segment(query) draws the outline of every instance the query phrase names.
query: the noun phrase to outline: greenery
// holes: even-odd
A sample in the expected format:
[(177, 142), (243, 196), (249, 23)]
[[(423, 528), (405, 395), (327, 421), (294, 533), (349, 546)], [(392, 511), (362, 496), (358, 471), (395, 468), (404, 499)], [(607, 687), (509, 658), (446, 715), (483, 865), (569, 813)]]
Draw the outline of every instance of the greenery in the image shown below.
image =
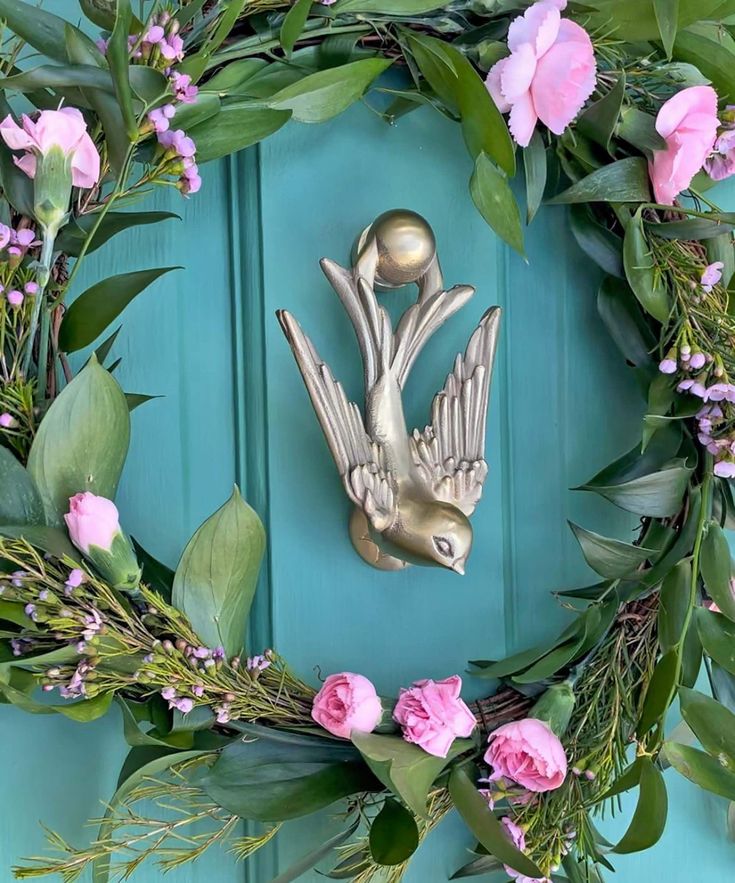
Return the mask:
[[(398, 883), (422, 838), (455, 806), (478, 842), (474, 855), (455, 878), (513, 868), (529, 877), (598, 882), (618, 854), (647, 849), (662, 836), (668, 810), (664, 770), (670, 766), (703, 788), (735, 802), (735, 594), (727, 534), (735, 515), (730, 477), (735, 474), (735, 344), (733, 214), (721, 212), (708, 196), (711, 180), (701, 171), (673, 206), (653, 201), (648, 162), (666, 146), (654, 123), (663, 102), (687, 87), (712, 83), (723, 106), (735, 100), (735, 2), (729, 0), (572, 0), (565, 13), (590, 33), (597, 63), (596, 89), (575, 122), (559, 136), (539, 126), (525, 149), (518, 149), (482, 80), (506, 53), (509, 24), (527, 5), (523, 0), (339, 0), (330, 6), (303, 0), (181, 0), (177, 3), (80, 0), (84, 29), (21, 0), (0, 0), (4, 28), (0, 70), (2, 117), (29, 103), (38, 110), (79, 107), (102, 163), (97, 184), (73, 188), (59, 218), (49, 221), (53, 200), (39, 198), (41, 174), (29, 179), (0, 141), (1, 231), (13, 229), (15, 251), (0, 246), (0, 282), (5, 292), (29, 293), (14, 304), (0, 297), (0, 691), (3, 700), (31, 713), (93, 720), (118, 703), (131, 751), (94, 842), (78, 849), (49, 831), (53, 856), (29, 859), (14, 871), (21, 878), (56, 873), (69, 882), (92, 868), (96, 883), (131, 873), (149, 856), (168, 869), (196, 858), (212, 844), (227, 840), (234, 857), (244, 860), (276, 836), (281, 822), (339, 803), (344, 829), (277, 878), (283, 883), (321, 863), (330, 878)], [(388, 122), (424, 106), (457, 122), (475, 166), (468, 186), (474, 205), (496, 234), (522, 254), (525, 228), (545, 202), (569, 205), (570, 228), (586, 256), (606, 273), (598, 293), (599, 314), (648, 403), (639, 443), (580, 487), (640, 517), (640, 537), (632, 544), (571, 524), (582, 554), (600, 581), (559, 594), (579, 616), (553, 640), (503, 660), (473, 661), (474, 675), (490, 682), (489, 696), (473, 707), (479, 726), (471, 740), (456, 740), (447, 758), (437, 758), (400, 738), (392, 723), (347, 741), (334, 739), (311, 720), (314, 693), (275, 651), (246, 655), (246, 627), (264, 546), (263, 525), (237, 492), (194, 533), (173, 573), (136, 545), (143, 578), (124, 583), (103, 572), (111, 561), (78, 551), (64, 525), (70, 496), (86, 492), (113, 499), (127, 453), (131, 411), (147, 398), (124, 393), (113, 376), (114, 324), (126, 306), (171, 267), (131, 269), (80, 292), (76, 283), (85, 257), (130, 227), (168, 222), (174, 215), (139, 210), (151, 190), (169, 185), (191, 195), (198, 188), (196, 165), (253, 145), (288, 124), (324, 122), (361, 100)], [(527, 798), (507, 779), (482, 785), (484, 739), (501, 725), (539, 712), (563, 694), (571, 701), (555, 714), (571, 771), (559, 788)], [(601, 838), (594, 820), (634, 787), (640, 796), (629, 828), (616, 845)], [(678, 699), (688, 734), (667, 737), (668, 712)], [(68, 356), (94, 343), (96, 352), (74, 377)], [(506, 816), (522, 827), (526, 850), (512, 844), (501, 823)], [(523, 212), (509, 183), (521, 164), (526, 185)], [(37, 695), (59, 688), (64, 699), (50, 704)], [(182, 130), (176, 150), (161, 134)], [(712, 696), (694, 688), (703, 670)], [(157, 26), (171, 44), (145, 38)], [(704, 274), (716, 263), (722, 271), (709, 285)], [(239, 836), (239, 819), (249, 820), (248, 836)]]

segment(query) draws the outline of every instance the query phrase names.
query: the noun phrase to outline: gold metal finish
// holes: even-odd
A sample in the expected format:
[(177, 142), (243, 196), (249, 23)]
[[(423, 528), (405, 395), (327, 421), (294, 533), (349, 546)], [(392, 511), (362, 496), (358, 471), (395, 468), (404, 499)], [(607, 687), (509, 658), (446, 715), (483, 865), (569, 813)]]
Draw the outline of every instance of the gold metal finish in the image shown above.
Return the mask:
[[(461, 284), (445, 291), (436, 252), (434, 236), (426, 220), (412, 212), (397, 210), (381, 215), (362, 235), (352, 269), (346, 269), (325, 258), (320, 264), (353, 324), (363, 361), (365, 392), (364, 414), (347, 396), (293, 316), (282, 309), (276, 313), (295, 357), (347, 493), (356, 508), (351, 518), (350, 535), (359, 555), (371, 565), (386, 570), (400, 570), (409, 564), (440, 566), (463, 575), (473, 536), (469, 518), (480, 498), (487, 473), (484, 451), (488, 399), (499, 328), (500, 308), (487, 310), (432, 404), (430, 424), (409, 434), (403, 411), (402, 392), (411, 367), (430, 335), (472, 297), (475, 288)], [(404, 312), (394, 333), (388, 313), (376, 301), (375, 286), (393, 287), (415, 281), (418, 287), (417, 301)]]

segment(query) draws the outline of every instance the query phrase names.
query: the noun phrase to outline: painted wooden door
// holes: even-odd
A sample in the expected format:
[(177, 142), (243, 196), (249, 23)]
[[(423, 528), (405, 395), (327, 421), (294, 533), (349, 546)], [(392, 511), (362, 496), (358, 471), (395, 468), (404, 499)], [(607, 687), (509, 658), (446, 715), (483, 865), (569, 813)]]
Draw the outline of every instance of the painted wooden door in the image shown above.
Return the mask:
[[(632, 444), (643, 406), (595, 312), (596, 275), (574, 245), (563, 208), (545, 208), (529, 232), (527, 265), (499, 242), (474, 212), (464, 185), (470, 171), (457, 129), (423, 108), (389, 128), (363, 106), (319, 128), (292, 124), (263, 146), (206, 169), (203, 191), (186, 203), (173, 196), (158, 202), (183, 213), (184, 223), (127, 233), (86, 267), (86, 278), (149, 266), (182, 264), (187, 268), (164, 278), (128, 309), (115, 352), (124, 359), (118, 373), (126, 389), (164, 396), (135, 411), (133, 444), (119, 501), (127, 529), (172, 566), (187, 538), (238, 482), (267, 525), (269, 546), (252, 629), (255, 647), (275, 646), (304, 678), (346, 669), (364, 672), (387, 694), (416, 679), (462, 673), (468, 658), (498, 656), (549, 635), (566, 617), (549, 593), (589, 576), (566, 524), (567, 518), (620, 537), (631, 536), (633, 520), (598, 498), (568, 491)], [(390, 575), (369, 569), (353, 552), (347, 534), (348, 505), (273, 310), (285, 306), (297, 315), (352, 396), (360, 395), (357, 348), (340, 305), (317, 267), (321, 255), (347, 262), (353, 238), (381, 211), (400, 206), (418, 210), (434, 225), (446, 280), (476, 284), (477, 296), (433, 338), (416, 367), (407, 391), (408, 418), (423, 426), (432, 396), (483, 310), (495, 302), (504, 308), (502, 339), (489, 416), (488, 455), (490, 474), (475, 520), (476, 544), (465, 576), (417, 568)], [(31, 718), (4, 706), (2, 713), (0, 880), (11, 881), (13, 862), (43, 850), (39, 819), (77, 843), (89, 835), (83, 820), (101, 814), (125, 752), (117, 710), (90, 726), (45, 716)], [(725, 840), (724, 805), (669, 773), (674, 805), (665, 839), (651, 853), (619, 860), (618, 881), (636, 883), (656, 877), (675, 883), (731, 880), (735, 848)], [(273, 848), (240, 868), (222, 852), (168, 876), (167, 880), (266, 883), (330, 829), (334, 814), (326, 811), (319, 821), (288, 824)], [(471, 841), (456, 818), (449, 818), (423, 846), (407, 877), (408, 883), (442, 883), (464, 859)], [(410, 293), (386, 294), (388, 308), (401, 308)], [(143, 883), (161, 878), (151, 865), (136, 874)], [(467, 677), (467, 695), (480, 693)]]

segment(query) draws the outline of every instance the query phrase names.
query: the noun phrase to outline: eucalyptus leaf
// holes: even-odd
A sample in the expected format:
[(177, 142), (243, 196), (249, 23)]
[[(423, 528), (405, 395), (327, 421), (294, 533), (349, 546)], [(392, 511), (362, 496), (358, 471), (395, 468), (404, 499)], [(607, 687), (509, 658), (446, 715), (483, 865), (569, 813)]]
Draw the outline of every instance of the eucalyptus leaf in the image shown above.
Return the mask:
[(648, 757), (641, 757), (640, 762), (640, 794), (633, 818), (626, 832), (614, 848), (614, 853), (627, 854), (642, 851), (649, 848), (659, 841), (664, 830), (668, 812), (668, 800), (665, 783), (662, 774)]
[(700, 564), (701, 572), (709, 595), (717, 605), (721, 613), (735, 623), (735, 593), (732, 580), (732, 565), (729, 545), (726, 536), (718, 523), (711, 521), (708, 525), (701, 549)]
[(651, 196), (647, 163), (642, 157), (628, 157), (603, 166), (599, 169), (594, 171), (564, 191), (548, 201), (551, 204), (567, 204), (593, 202), (613, 202), (626, 203), (649, 202)]
[(40, 495), (31, 477), (23, 466), (7, 448), (0, 446), (0, 487), (3, 491), (0, 495), (0, 524), (20, 525), (44, 523), (44, 510)]
[(532, 860), (514, 846), (503, 826), (490, 809), (486, 800), (479, 792), (476, 785), (464, 767), (458, 767), (452, 771), (449, 782), (449, 792), (455, 806), (471, 832), (488, 852), (520, 874), (534, 879), (543, 877), (542, 873)]
[(661, 38), (667, 57), (671, 57), (678, 26), (679, 4), (679, 0), (653, 0), (655, 14)]
[(470, 749), (473, 743), (467, 740), (455, 740), (446, 758), (433, 756), (398, 736), (352, 731), (351, 739), (376, 777), (418, 817), (426, 818), (426, 804), (431, 785), (453, 758)]
[(645, 310), (661, 323), (667, 323), (671, 309), (671, 298), (666, 286), (664, 277), (655, 265), (644, 231), (640, 208), (629, 222), (625, 232), (624, 243), (624, 266), (627, 279), (634, 293)]
[(691, 563), (685, 560), (679, 562), (670, 572), (663, 582), (660, 594), (660, 604), (658, 616), (659, 629), (658, 634), (660, 644), (664, 654), (682, 642), (684, 628), (690, 607), (692, 572)]
[(693, 689), (681, 688), (679, 694), (682, 716), (696, 736), (703, 747), (708, 753), (726, 763), (735, 771), (735, 714), (715, 699)]
[(385, 800), (382, 808), (370, 825), (369, 838), (370, 852), (376, 864), (383, 866), (395, 866), (407, 861), (416, 850), (419, 844), (419, 832), (413, 815), (398, 802), (390, 797)]
[(129, 445), (130, 421), (124, 394), (117, 383), (92, 355), (88, 363), (54, 400), (40, 425), (29, 454), (28, 470), (41, 493), (48, 525), (63, 526), (63, 516), (68, 510), (70, 497), (80, 492), (89, 491), (110, 499), (114, 497)]
[[(92, 253), (111, 238), (121, 232), (134, 227), (156, 224), (169, 219), (176, 219), (180, 220), (180, 216), (172, 212), (164, 211), (138, 212), (122, 212), (108, 211), (102, 220), (87, 249), (87, 254)], [(55, 243), (58, 250), (71, 257), (78, 257), (80, 251), (97, 221), (98, 217), (96, 212), (78, 216), (63, 227)]]
[(201, 525), (185, 548), (175, 573), (172, 595), (173, 605), (188, 618), (194, 630), (205, 645), (212, 647), (223, 646), (228, 656), (238, 655), (243, 648), (248, 616), (254, 595), (261, 563), (265, 548), (265, 533), (259, 516), (246, 504), (236, 487), (230, 499)]
[(0, 17), (9, 29), (45, 56), (62, 63), (68, 61), (65, 46), (65, 27), (68, 23), (63, 19), (43, 9), (22, 0), (0, 0)]
[(537, 130), (534, 133), (528, 146), (523, 152), (524, 169), (526, 186), (527, 220), (528, 225), (533, 220), (542, 202), (547, 176), (547, 164), (546, 151), (543, 139)]
[(676, 694), (678, 677), (680, 670), (680, 655), (677, 648), (673, 648), (664, 654), (657, 663), (647, 688), (639, 721), (636, 731), (640, 740), (656, 725), (662, 721)]
[(735, 800), (735, 772), (725, 766), (716, 758), (694, 747), (672, 742), (666, 742), (664, 748), (667, 758), (673, 767), (682, 775), (703, 789), (731, 800)]
[(497, 168), (484, 152), (476, 158), (474, 171), (470, 180), (470, 193), (477, 209), (485, 220), (497, 234), (520, 254), (524, 255), (523, 233), (518, 206), (505, 174)]
[(716, 662), (729, 673), (735, 675), (735, 624), (723, 615), (703, 608), (698, 608), (694, 612), (698, 632), (705, 652)]
[(284, 18), (279, 34), (281, 45), (287, 57), (291, 55), (296, 42), (300, 37), (306, 23), (312, 4), (313, 0), (297, 0), (290, 8)]
[(133, 299), (159, 277), (179, 267), (166, 267), (130, 272), (110, 277), (99, 282), (86, 290), (76, 298), (64, 315), (59, 334), (59, 346), (66, 352), (74, 352), (92, 343), (122, 312)]
[(646, 560), (655, 555), (655, 551), (623, 542), (612, 538), (608, 538), (570, 522), (568, 522), (582, 550), (584, 556), (589, 566), (604, 578), (613, 579), (627, 576), (643, 564)]
[(307, 123), (318, 123), (323, 122), (341, 113), (361, 97), (372, 82), (392, 64), (392, 60), (383, 58), (368, 58), (337, 67), (324, 70), (309, 74), (297, 82), (277, 92), (268, 102), (268, 108), (279, 111), (290, 111), (294, 119)]
[(526, 669), (533, 664), (544, 657), (553, 650), (580, 635), (583, 624), (576, 618), (568, 627), (563, 630), (551, 644), (545, 643), (509, 656), (496, 662), (473, 660), (471, 664), (477, 666), (481, 671), (474, 671), (473, 675), (480, 678), (495, 679), (515, 674)]
[(193, 126), (188, 133), (197, 143), (197, 162), (202, 163), (214, 160), (248, 147), (264, 139), (282, 127), (291, 117), (291, 110), (276, 110), (254, 106), (248, 103), (239, 104), (234, 103), (224, 107), (216, 114)]

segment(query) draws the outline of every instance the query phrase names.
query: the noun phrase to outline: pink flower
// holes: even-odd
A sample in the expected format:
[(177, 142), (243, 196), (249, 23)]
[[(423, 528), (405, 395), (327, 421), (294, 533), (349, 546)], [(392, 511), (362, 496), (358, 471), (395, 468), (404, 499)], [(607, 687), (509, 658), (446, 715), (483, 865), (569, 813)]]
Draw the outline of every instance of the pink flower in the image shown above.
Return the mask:
[(673, 359), (668, 357), (659, 362), (659, 371), (664, 374), (672, 374), (676, 373), (677, 369), (677, 362)]
[(659, 203), (671, 205), (679, 193), (688, 188), (695, 174), (701, 169), (715, 142), (719, 122), (717, 115), (717, 94), (711, 86), (695, 86), (682, 89), (660, 107), (656, 120), (656, 131), (666, 142), (666, 149), (654, 151), (649, 170), (656, 199)]
[(173, 104), (166, 104), (151, 111), (148, 115), (148, 119), (153, 126), (156, 133), (161, 133), (167, 131), (170, 125), (170, 120), (175, 114), (176, 110)]
[(108, 499), (89, 492), (77, 494), (70, 498), (70, 510), (64, 516), (71, 542), (86, 555), (92, 545), (105, 550), (110, 550), (114, 536), (120, 532), (118, 511), (114, 503)]
[(566, 5), (566, 0), (542, 0), (531, 6), (511, 23), (508, 34), (509, 56), (497, 62), (488, 72), (486, 85), (498, 109), (504, 113), (510, 111), (509, 127), (517, 143), (524, 147), (528, 145), (539, 119), (555, 134), (561, 135), (577, 115), (594, 90), (596, 79), (596, 63), (590, 37), (582, 27), (569, 19), (562, 19), (560, 12)]
[(714, 474), (723, 478), (731, 478), (735, 477), (735, 462), (723, 460), (716, 463), (714, 467)]
[(16, 424), (15, 420), (11, 414), (7, 412), (0, 413), (0, 428), (6, 429), (13, 428)]
[(359, 674), (344, 672), (328, 676), (313, 701), (312, 718), (321, 726), (333, 735), (343, 738), (349, 738), (352, 730), (369, 733), (373, 731), (380, 721), (382, 714), (381, 702), (371, 681)]
[(723, 180), (735, 174), (735, 130), (730, 129), (723, 132), (717, 139), (714, 146), (714, 152), (705, 160), (704, 167), (709, 176), (716, 181)]
[(565, 751), (559, 739), (544, 721), (529, 718), (502, 725), (488, 736), (488, 748), (484, 757), (485, 762), (493, 768), (492, 778), (507, 778), (533, 792), (544, 792), (558, 789), (566, 778), (567, 762)]
[(202, 182), (196, 163), (190, 160), (188, 165), (185, 164), (185, 167), (179, 182), (179, 187), (182, 193), (186, 195), (195, 193), (200, 190)]
[(194, 103), (198, 94), (198, 86), (191, 84), (191, 76), (174, 71), (170, 76), (170, 80), (176, 99), (183, 103)]
[(721, 281), (724, 264), (722, 261), (716, 261), (706, 266), (701, 277), (701, 284), (704, 291), (710, 293), (715, 285)]
[(442, 681), (426, 680), (417, 681), (410, 689), (402, 689), (393, 714), (394, 719), (403, 727), (403, 738), (407, 741), (418, 745), (429, 754), (440, 757), (446, 757), (455, 738), (469, 736), (477, 724), (471, 711), (460, 697), (462, 682), (459, 676), (455, 675)]
[(183, 130), (179, 129), (174, 131), (170, 130), (160, 133), (158, 139), (159, 143), (173, 153), (183, 158), (189, 158), (193, 157), (196, 151), (196, 145), (192, 138), (188, 137)]
[(7, 292), (6, 298), (9, 304), (13, 307), (17, 308), (21, 306), (24, 300), (24, 296), (22, 292), (16, 289)]
[[(521, 827), (519, 826), (508, 817), (502, 817), (501, 822), (508, 837), (516, 848), (522, 852), (526, 851), (525, 835)], [(548, 883), (548, 878), (530, 878), (516, 871), (508, 865), (503, 865), (508, 876), (519, 883)]]
[(41, 111), (35, 121), (25, 114), (22, 118), (22, 127), (17, 125), (10, 114), (0, 123), (0, 134), (11, 150), (23, 150), (27, 152), (20, 158), (14, 158), (14, 162), (32, 179), (35, 175), (38, 155), (46, 154), (54, 145), (62, 149), (65, 155), (71, 155), (72, 185), (83, 188), (91, 188), (98, 182), (100, 174), (100, 158), (94, 143), (87, 133), (86, 123), (80, 111), (69, 106), (56, 111), (48, 110)]

